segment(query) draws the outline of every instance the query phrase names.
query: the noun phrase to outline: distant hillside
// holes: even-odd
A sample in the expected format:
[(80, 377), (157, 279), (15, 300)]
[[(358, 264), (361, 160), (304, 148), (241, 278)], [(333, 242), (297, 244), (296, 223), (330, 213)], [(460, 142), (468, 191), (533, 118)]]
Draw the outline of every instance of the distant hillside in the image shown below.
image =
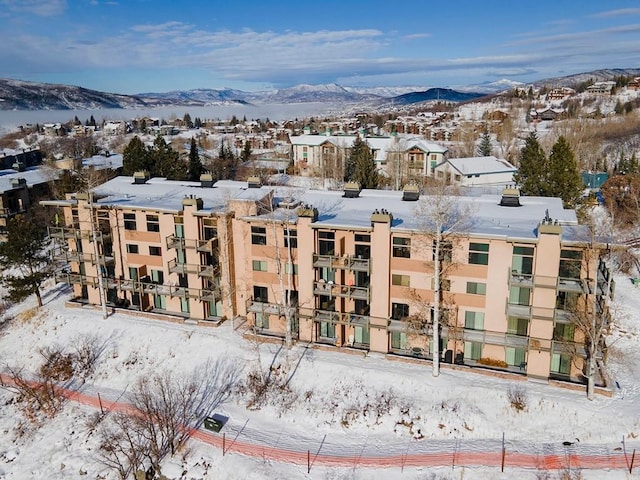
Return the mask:
[(626, 68), (624, 69), (603, 69), (586, 72), (560, 77), (549, 78), (533, 82), (534, 85), (539, 86), (573, 86), (590, 80), (597, 81), (608, 81), (620, 76), (626, 76), (633, 77), (640, 76), (640, 68)]
[(106, 93), (75, 86), (29, 82), (14, 80), (0, 79), (0, 110), (58, 110), (81, 109), (118, 108), (132, 108), (153, 106), (154, 103), (135, 96)]
[(437, 101), (462, 102), (476, 99), (485, 96), (485, 93), (463, 92), (445, 88), (432, 88), (421, 92), (413, 92), (397, 96), (390, 99), (384, 103), (392, 105), (407, 105), (430, 101)]

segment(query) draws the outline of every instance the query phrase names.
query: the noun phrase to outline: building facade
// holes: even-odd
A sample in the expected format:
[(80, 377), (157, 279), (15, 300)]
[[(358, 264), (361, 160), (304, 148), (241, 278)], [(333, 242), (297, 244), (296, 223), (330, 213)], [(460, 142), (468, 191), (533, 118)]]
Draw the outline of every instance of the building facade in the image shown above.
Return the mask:
[[(58, 244), (53, 257), (68, 267), (58, 272), (57, 279), (73, 285), (75, 301), (101, 304), (101, 284), (109, 308), (123, 307), (160, 315), (176, 320), (218, 325), (229, 319), (246, 324), (252, 334), (284, 339), (288, 329), (295, 340), (336, 349), (355, 350), (416, 359), (433, 359), (434, 341), (438, 341), (443, 362), (498, 369), (535, 378), (580, 381), (584, 364), (583, 338), (571, 321), (571, 310), (579, 298), (606, 315), (603, 299), (612, 290), (610, 276), (599, 255), (602, 246), (590, 241), (588, 227), (579, 225), (574, 211), (563, 209), (560, 198), (520, 197), (516, 190), (505, 190), (505, 194), (455, 198), (455, 212), (466, 212), (465, 228), (450, 233), (439, 245), (439, 261), (434, 260), (435, 235), (429, 223), (436, 200), (417, 191), (317, 191), (291, 187), (269, 187), (254, 183), (224, 181), (212, 184), (137, 177), (118, 177), (95, 189), (93, 196), (75, 194), (62, 201), (43, 202), (62, 211), (65, 225), (50, 227), (50, 235)], [(434, 303), (437, 290), (441, 329), (433, 333)], [(434, 288), (437, 267), (440, 288)]]

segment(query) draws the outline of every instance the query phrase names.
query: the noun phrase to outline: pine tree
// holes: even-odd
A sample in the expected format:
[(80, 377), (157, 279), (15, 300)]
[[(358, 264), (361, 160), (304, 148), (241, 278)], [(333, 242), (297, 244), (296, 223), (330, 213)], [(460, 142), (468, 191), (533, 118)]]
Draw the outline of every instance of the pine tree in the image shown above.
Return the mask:
[(187, 178), (187, 165), (179, 158), (179, 153), (172, 149), (166, 142), (162, 136), (158, 135), (155, 140), (151, 152), (154, 162), (154, 169), (153, 173), (159, 176), (172, 180), (183, 180)]
[(359, 183), (362, 188), (368, 188), (373, 189), (378, 188), (379, 178), (374, 159), (373, 153), (366, 142), (359, 136), (357, 136), (351, 149), (345, 165), (344, 178), (345, 181), (355, 181)]
[(481, 138), (477, 151), (478, 156), (490, 156), (492, 153), (492, 149), (491, 138), (489, 133), (486, 127), (485, 128)]
[(519, 187), (523, 195), (540, 196), (545, 196), (544, 187), (545, 179), (544, 175), (547, 160), (544, 152), (539, 143), (537, 136), (535, 132), (531, 132), (525, 141), (525, 145), (520, 152), (518, 170), (514, 176), (514, 180)]
[(580, 174), (576, 158), (568, 142), (564, 136), (560, 136), (553, 146), (546, 165), (546, 180), (544, 190), (546, 196), (561, 197), (566, 208), (575, 208), (581, 197), (584, 186)]
[(136, 171), (147, 170), (152, 173), (153, 167), (151, 158), (148, 150), (138, 136), (135, 136), (124, 149), (123, 154), (123, 175), (133, 175)]
[(9, 298), (13, 301), (19, 302), (34, 293), (40, 308), (43, 304), (40, 291), (45, 280), (53, 275), (53, 267), (46, 249), (49, 243), (46, 227), (46, 223), (32, 215), (18, 215), (9, 220), (7, 227), (7, 241), (0, 244), (0, 266), (3, 272), (0, 277), (0, 281), (8, 288)]
[(188, 174), (189, 180), (198, 181), (203, 171), (203, 168), (198, 151), (197, 145), (194, 137), (192, 137), (190, 146), (189, 159), (189, 169)]

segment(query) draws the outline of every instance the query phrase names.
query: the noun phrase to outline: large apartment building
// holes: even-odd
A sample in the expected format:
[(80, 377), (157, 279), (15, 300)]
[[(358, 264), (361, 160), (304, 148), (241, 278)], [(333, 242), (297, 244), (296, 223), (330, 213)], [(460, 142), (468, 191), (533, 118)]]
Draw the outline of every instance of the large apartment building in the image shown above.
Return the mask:
[[(359, 190), (356, 185), (343, 191), (319, 191), (287, 186), (261, 186), (256, 178), (247, 182), (181, 182), (141, 176), (118, 177), (95, 189), (92, 196), (80, 193), (69, 195), (66, 200), (43, 202), (62, 210), (65, 225), (50, 226), (50, 235), (58, 245), (54, 257), (68, 265), (56, 278), (73, 286), (75, 301), (101, 304), (101, 285), (110, 308), (129, 308), (178, 320), (218, 325), (228, 319), (245, 320), (254, 334), (284, 338), (288, 324), (295, 340), (338, 349), (359, 350), (393, 356), (431, 360), (435, 336), (444, 362), (495, 368), (535, 378), (581, 381), (584, 351), (581, 334), (572, 324), (569, 307), (580, 297), (606, 315), (603, 296), (611, 291), (609, 274), (587, 227), (578, 224), (575, 211), (564, 209), (560, 198), (520, 197), (514, 188), (501, 195), (462, 196), (455, 199), (456, 212), (466, 212), (465, 228), (447, 235), (438, 247), (440, 261), (434, 262), (434, 235), (426, 220), (437, 201), (413, 188), (402, 191)], [(433, 331), (434, 291), (440, 292), (441, 329), (436, 336)], [(434, 289), (435, 265), (440, 265), (439, 289)]]

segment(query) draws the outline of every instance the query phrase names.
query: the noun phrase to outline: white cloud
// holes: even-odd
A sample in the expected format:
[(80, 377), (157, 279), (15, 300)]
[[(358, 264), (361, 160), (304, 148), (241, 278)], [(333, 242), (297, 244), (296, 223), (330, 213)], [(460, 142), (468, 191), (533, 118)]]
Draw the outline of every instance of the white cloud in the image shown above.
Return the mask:
[(67, 8), (67, 0), (0, 0), (0, 4), (6, 6), (10, 11), (17, 12), (31, 13), (40, 16), (53, 16), (62, 14)]
[(621, 16), (636, 15), (640, 15), (640, 8), (626, 8), (622, 9), (617, 9), (600, 12), (596, 14), (592, 15), (592, 17), (599, 18), (616, 17)]

